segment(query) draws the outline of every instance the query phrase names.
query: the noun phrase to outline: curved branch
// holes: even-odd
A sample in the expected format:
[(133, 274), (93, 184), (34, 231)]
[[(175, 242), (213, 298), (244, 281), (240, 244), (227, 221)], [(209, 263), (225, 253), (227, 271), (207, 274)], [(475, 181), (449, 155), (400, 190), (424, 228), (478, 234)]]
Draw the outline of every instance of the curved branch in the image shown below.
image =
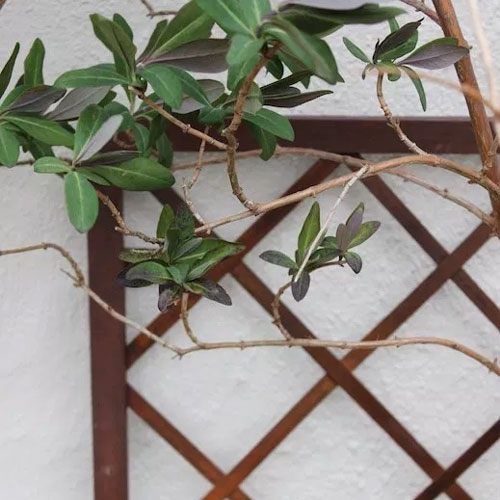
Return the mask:
[(425, 4), (422, 0), (400, 0), (404, 3), (416, 9), (415, 10), (424, 14), (440, 26), (441, 24), (439, 17), (436, 12), (427, 6)]

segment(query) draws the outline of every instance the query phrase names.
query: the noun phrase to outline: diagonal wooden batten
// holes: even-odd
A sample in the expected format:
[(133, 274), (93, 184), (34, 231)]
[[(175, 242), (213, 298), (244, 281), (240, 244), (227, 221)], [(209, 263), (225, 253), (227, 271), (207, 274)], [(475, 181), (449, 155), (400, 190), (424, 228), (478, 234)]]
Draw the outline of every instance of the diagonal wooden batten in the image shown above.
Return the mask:
[(500, 420), (499, 420), (489, 429), (469, 448), (445, 471), (437, 479), (415, 498), (415, 500), (433, 500), (438, 496), (451, 484), (465, 472), (469, 468), (500, 439)]
[[(224, 477), (224, 473), (207, 457), (195, 446), (146, 400), (143, 396), (138, 393), (132, 386), (127, 385), (127, 402), (132, 411), (146, 423), (160, 436), (166, 441), (207, 479), (211, 482), (215, 483)], [(231, 500), (252, 500), (246, 494), (238, 489), (237, 489), (227, 497)]]

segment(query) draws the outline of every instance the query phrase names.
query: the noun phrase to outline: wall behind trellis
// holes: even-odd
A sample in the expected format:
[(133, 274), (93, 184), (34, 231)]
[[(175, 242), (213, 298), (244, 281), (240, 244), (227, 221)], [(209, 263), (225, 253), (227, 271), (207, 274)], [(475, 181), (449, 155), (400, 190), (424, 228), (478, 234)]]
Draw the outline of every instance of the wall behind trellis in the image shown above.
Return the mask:
[[(58, 271), (62, 262), (55, 256), (43, 253), (0, 261), (1, 294), (0, 313), (2, 344), (0, 379), (3, 409), (0, 413), (0, 496), (21, 499), (43, 498), (78, 500), (91, 498), (92, 481), (87, 302)], [(179, 363), (155, 348), (133, 368), (129, 379), (224, 470), (229, 469), (268, 428), (322, 375), (318, 367), (301, 351), (281, 351), (203, 354)], [(330, 498), (349, 499), (409, 499), (427, 484), (424, 476), (341, 390), (336, 390), (243, 485), (253, 498), (274, 500)], [(500, 384), (481, 369), (453, 353), (435, 349), (419, 348), (375, 353), (357, 372), (361, 379), (445, 466), (496, 420), (500, 411)], [(348, 273), (328, 272), (315, 277), (315, 286), (306, 302), (294, 308), (309, 328), (324, 337), (359, 338), (430, 271), (434, 265), (362, 185), (355, 187), (338, 216), (344, 216), (361, 198), (367, 202), (367, 214), (385, 223), (379, 235), (365, 247), (366, 270), (357, 278)], [(120, 10), (138, 27), (138, 38), (144, 40), (153, 23), (144, 18), (139, 1), (86, 2), (9, 0), (0, 14), (1, 33), (0, 60), (4, 60), (16, 39), (22, 41), (24, 53), (35, 36), (41, 36), (47, 44), (47, 80), (66, 69), (91, 64), (105, 53), (92, 35), (87, 15), (96, 10), (104, 14)], [(85, 238), (75, 235), (64, 217), (62, 192), (57, 180), (36, 177), (25, 168), (1, 172), (3, 205), (0, 214), (1, 246), (12, 246), (47, 240), (61, 242), (84, 265), (86, 260)], [(189, 500), (202, 496), (209, 484), (134, 416), (130, 415), (131, 499), (162, 498)], [(453, 284), (448, 284), (398, 332), (398, 336), (436, 333), (461, 340), (493, 357), (498, 333)], [(266, 315), (233, 280), (224, 280), (236, 303), (231, 311), (202, 304), (194, 309), (191, 320), (201, 337), (224, 338), (235, 335), (268, 336), (275, 334)], [(474, 227), (474, 218), (414, 187), (387, 180), (448, 250), (452, 250)], [(336, 87), (334, 95), (301, 110), (310, 114), (379, 115), (372, 82), (362, 82), (336, 36), (336, 54), (351, 86)], [(243, 184), (264, 200), (282, 193), (312, 162), (297, 158), (258, 165), (249, 162), (241, 165)], [(285, 277), (257, 259), (259, 252), (269, 248), (291, 249), (308, 201), (295, 210), (246, 260), (274, 290)], [(500, 445), (491, 449), (460, 481), (477, 500), (495, 499), (499, 489)], [(223, 170), (216, 167), (193, 197), (209, 218), (238, 209), (226, 186)], [(499, 302), (498, 270), (500, 244), (492, 240), (465, 266), (495, 302)], [(126, 195), (132, 225), (152, 228), (159, 206), (146, 195)], [(461, 96), (444, 92), (428, 84), (431, 115), (466, 115)], [(399, 83), (394, 86), (393, 108), (400, 114), (419, 115), (417, 96), (410, 84)], [(154, 314), (155, 298), (147, 291), (128, 296), (129, 314), (144, 323)], [(487, 32), (495, 40), (498, 15), (492, 3), (483, 1)], [(428, 175), (458, 192), (472, 192), (442, 173)], [(464, 0), (455, 3), (472, 44)], [(367, 49), (370, 36), (353, 29), (349, 36)], [(219, 231), (233, 239), (247, 226), (243, 223)], [(320, 198), (323, 207), (330, 206), (335, 191)], [(488, 202), (472, 189), (473, 197), (485, 208)], [(384, 36), (385, 26), (371, 29), (373, 36)], [(438, 30), (426, 22), (429, 36)], [(182, 338), (177, 328), (172, 338)]]

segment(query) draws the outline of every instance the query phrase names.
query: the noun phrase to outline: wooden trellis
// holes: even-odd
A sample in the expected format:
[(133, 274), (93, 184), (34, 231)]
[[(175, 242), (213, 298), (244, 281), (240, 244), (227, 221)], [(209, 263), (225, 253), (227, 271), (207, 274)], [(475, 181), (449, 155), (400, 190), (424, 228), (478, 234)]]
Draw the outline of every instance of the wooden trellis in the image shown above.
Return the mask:
[[(124, 327), (91, 303), (91, 334), (95, 477), (96, 500), (128, 500), (126, 411), (128, 406), (214, 485), (201, 500), (251, 500), (241, 487), (242, 483), (273, 451), (331, 392), (340, 387), (397, 443), (430, 478), (428, 486), (414, 500), (430, 500), (445, 492), (452, 500), (464, 500), (473, 498), (455, 480), (500, 438), (500, 419), (448, 468), (444, 468), (356, 377), (355, 370), (373, 351), (352, 351), (340, 360), (327, 349), (305, 349), (324, 371), (324, 375), (226, 475), (194, 445), (139, 393), (126, 383), (127, 370), (153, 345), (147, 337), (139, 336), (126, 346)], [(448, 280), (452, 280), (470, 300), (496, 327), (500, 329), (500, 310), (464, 269), (464, 265), (489, 239), (489, 230), (484, 224), (480, 225), (450, 254), (379, 176), (363, 180), (367, 188), (436, 263), (435, 269), (390, 312), (364, 336), (366, 340), (388, 338), (435, 294)], [(295, 118), (293, 122), (297, 138), (293, 145), (351, 154), (405, 152), (404, 148), (383, 121), (374, 119)], [(122, 237), (113, 231), (114, 222), (107, 213), (102, 213), (99, 223), (89, 236), (90, 285), (117, 310), (125, 311), (124, 292), (113, 283), (120, 269), (120, 264), (115, 257), (122, 246)], [(244, 253), (223, 262), (210, 276), (217, 281), (230, 273), (269, 314), (273, 293), (243, 261), (243, 257), (249, 252), (293, 210), (295, 206), (287, 206), (261, 216), (238, 240), (246, 246)], [(478, 154), (468, 120), (432, 120), (405, 120), (404, 125), (409, 135), (426, 150), (432, 153)], [(320, 182), (335, 171), (337, 165), (319, 160), (288, 191), (293, 192)], [(282, 306), (283, 324), (295, 338), (315, 338), (314, 334), (287, 307)], [(174, 308), (166, 314), (156, 317), (148, 327), (154, 332), (163, 336), (179, 319), (179, 308)], [(198, 145), (191, 138), (172, 130), (174, 142), (179, 150), (194, 151)], [(172, 189), (154, 193), (159, 202), (177, 205), (182, 202)], [(247, 133), (242, 136), (241, 149), (253, 146)], [(120, 205), (120, 192), (110, 192), (115, 202)], [(191, 307), (200, 299), (193, 299)]]

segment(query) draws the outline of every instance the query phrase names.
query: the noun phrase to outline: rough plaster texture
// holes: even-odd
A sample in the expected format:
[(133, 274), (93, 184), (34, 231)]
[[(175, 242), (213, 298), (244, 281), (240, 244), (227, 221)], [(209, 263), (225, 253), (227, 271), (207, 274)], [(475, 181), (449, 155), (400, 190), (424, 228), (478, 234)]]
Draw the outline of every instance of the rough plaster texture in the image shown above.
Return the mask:
[[(0, 261), (0, 319), (2, 344), (0, 370), (0, 498), (14, 499), (88, 500), (92, 495), (91, 434), (87, 302), (59, 271), (62, 262), (55, 254), (43, 252)], [(175, 361), (159, 349), (153, 349), (132, 368), (129, 381), (226, 472), (322, 375), (322, 370), (302, 351), (261, 350), (240, 353), (218, 352)], [(317, 500), (409, 500), (429, 482), (426, 477), (342, 390), (335, 390), (244, 483), (244, 490), (258, 500)], [(438, 348), (420, 347), (374, 353), (357, 371), (357, 375), (445, 467), (459, 455), (500, 416), (500, 382), (464, 357)], [(379, 235), (364, 246), (365, 269), (359, 277), (334, 269), (315, 276), (310, 296), (298, 306), (285, 299), (312, 330), (324, 338), (359, 339), (434, 268), (434, 264), (367, 191), (358, 184), (337, 214), (342, 219), (360, 199), (366, 202), (368, 216), (384, 222)], [(34, 37), (41, 36), (48, 47), (46, 75), (49, 81), (63, 70), (95, 63), (106, 55), (98, 41), (92, 37), (87, 15), (95, 11), (108, 15), (118, 10), (133, 22), (139, 40), (144, 42), (152, 27), (137, 0), (97, 2), (8, 0), (0, 16), (0, 60), (5, 60), (15, 40), (21, 40), (24, 55)], [(58, 179), (35, 177), (28, 169), (2, 170), (1, 245), (11, 247), (45, 240), (63, 243), (85, 268), (86, 240), (71, 229), (63, 212), (63, 194)], [(131, 499), (195, 500), (209, 489), (207, 481), (131, 413), (130, 417)], [(491, 357), (499, 356), (498, 333), (453, 283), (448, 283), (396, 333), (399, 337), (436, 334), (460, 340)], [(231, 277), (223, 280), (236, 305), (230, 310), (202, 303), (194, 308), (191, 321), (199, 336), (212, 339), (276, 337), (266, 314)], [(449, 251), (457, 246), (477, 222), (466, 212), (398, 179), (386, 179)], [(296, 112), (312, 114), (379, 115), (371, 80), (362, 82), (358, 75), (361, 68), (348, 57), (337, 34), (331, 40), (349, 86), (337, 86), (333, 95)], [(280, 194), (312, 163), (307, 159), (241, 164), (241, 179), (250, 194), (266, 200)], [(245, 259), (274, 290), (283, 283), (285, 275), (257, 258), (264, 249), (292, 250), (298, 228), (311, 203), (303, 203)], [(496, 445), (459, 479), (475, 500), (500, 499), (500, 445)], [(240, 209), (230, 194), (223, 170), (214, 168), (204, 174), (193, 199), (209, 219)], [(465, 267), (492, 298), (500, 302), (498, 241), (490, 241)], [(159, 207), (149, 195), (127, 193), (126, 202), (131, 225), (152, 229)], [(467, 113), (461, 97), (428, 84), (430, 114), (453, 116)], [(395, 111), (403, 115), (419, 115), (418, 100), (410, 83), (398, 82), (389, 96)], [(129, 315), (145, 323), (156, 313), (153, 289), (128, 294)], [(478, 191), (441, 172), (422, 171), (418, 172), (472, 198), (487, 210), (487, 199)], [(498, 41), (496, 2), (482, 1), (490, 39)], [(361, 34), (353, 28), (348, 35), (367, 50), (373, 37), (384, 37), (385, 27), (375, 27)], [(250, 224), (249, 220), (219, 230), (224, 237), (235, 238)], [(464, 0), (454, 2), (474, 46)], [(326, 210), (338, 192), (329, 192), (318, 198)], [(438, 34), (437, 28), (426, 21), (425, 38)], [(184, 342), (180, 328), (174, 328), (170, 339)], [(476, 158), (459, 158), (476, 166)], [(168, 8), (183, 4), (170, 0)]]

